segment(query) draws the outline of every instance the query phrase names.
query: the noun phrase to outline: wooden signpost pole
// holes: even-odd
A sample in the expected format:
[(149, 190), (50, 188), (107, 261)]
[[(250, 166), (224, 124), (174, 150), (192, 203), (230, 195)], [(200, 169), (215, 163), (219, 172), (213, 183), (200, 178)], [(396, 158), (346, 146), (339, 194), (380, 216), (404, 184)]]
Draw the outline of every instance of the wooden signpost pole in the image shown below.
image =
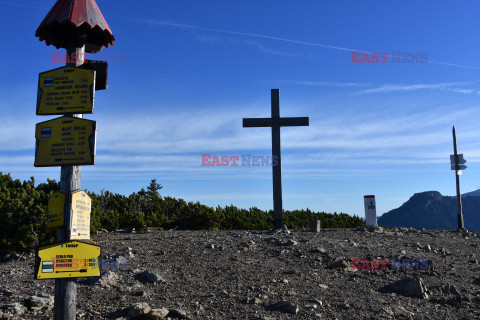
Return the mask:
[[(83, 66), (85, 59), (85, 52), (95, 53), (114, 44), (115, 39), (108, 25), (94, 0), (58, 0), (37, 29), (35, 36), (47, 44), (67, 50), (67, 66), (39, 74), (39, 89), (37, 97), (37, 115), (64, 115), (60, 118), (36, 124), (36, 135), (35, 166), (61, 166), (60, 190), (65, 196), (63, 226), (52, 223), (56, 227), (60, 226), (57, 236), (58, 243), (74, 240), (90, 239), (90, 201), (87, 194), (83, 194), (83, 201), (72, 195), (81, 194), (81, 165), (93, 165), (95, 156), (96, 122), (82, 119), (84, 113), (93, 113), (94, 95), (95, 90), (106, 89), (107, 66), (106, 62), (101, 64), (104, 72), (96, 73), (100, 65), (90, 63), (88, 67)], [(62, 244), (40, 248), (37, 253), (41, 260), (36, 259), (36, 279), (56, 278), (54, 316), (54, 320), (76, 320), (77, 276), (100, 276), (100, 266), (94, 262), (100, 255), (100, 248), (83, 243), (84, 250), (78, 250)], [(68, 264), (79, 257), (88, 262), (81, 266), (82, 270), (71, 270), (73, 265)], [(64, 252), (57, 255), (64, 255), (66, 251), (72, 259), (67, 258), (65, 263), (56, 263), (54, 252)], [(104, 80), (102, 85), (95, 86), (96, 76)], [(57, 273), (66, 268), (70, 268), (71, 273)], [(78, 222), (88, 220), (88, 225)], [(61, 85), (64, 80), (67, 85)]]
[[(71, 233), (72, 209), (72, 192), (81, 188), (81, 166), (61, 166), (60, 190), (65, 196), (64, 227), (58, 229), (57, 242), (69, 241)], [(76, 319), (77, 282), (76, 278), (55, 279), (55, 291), (54, 314), (54, 319), (59, 319), (72, 320)], [(79, 36), (78, 39), (74, 39), (67, 51), (67, 66), (72, 67), (79, 67), (84, 63), (85, 47), (85, 36)], [(72, 117), (83, 118), (83, 114), (73, 114)]]

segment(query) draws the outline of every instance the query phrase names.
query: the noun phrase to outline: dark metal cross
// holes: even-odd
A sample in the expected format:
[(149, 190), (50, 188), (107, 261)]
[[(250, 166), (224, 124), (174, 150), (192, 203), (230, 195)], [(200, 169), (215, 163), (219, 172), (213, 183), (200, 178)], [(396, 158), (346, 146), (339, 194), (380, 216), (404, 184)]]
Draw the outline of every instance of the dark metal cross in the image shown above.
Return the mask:
[[(309, 117), (280, 117), (279, 89), (271, 89), (271, 118), (243, 118), (243, 127), (272, 127), (272, 159), (273, 181), (274, 222), (274, 229), (281, 229), (283, 225), (282, 194), (281, 171), (281, 155), (280, 132), (280, 128), (284, 126), (309, 126)], [(275, 166), (275, 159), (277, 160)]]

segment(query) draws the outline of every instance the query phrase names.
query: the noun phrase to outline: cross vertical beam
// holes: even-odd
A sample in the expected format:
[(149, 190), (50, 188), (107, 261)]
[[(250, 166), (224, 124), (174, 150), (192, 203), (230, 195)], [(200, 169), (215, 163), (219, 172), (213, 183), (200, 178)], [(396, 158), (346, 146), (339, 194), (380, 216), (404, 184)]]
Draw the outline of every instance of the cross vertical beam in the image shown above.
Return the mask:
[(458, 210), (457, 217), (457, 221), (458, 229), (464, 229), (464, 224), (462, 208), (462, 203), (460, 190), (459, 175), (459, 164), (457, 151), (456, 134), (455, 128), (454, 125), (452, 129), (453, 139), (454, 148), (455, 168), (456, 183), (457, 203)]
[(272, 127), (272, 164), (273, 186), (274, 223), (274, 230), (282, 229), (283, 223), (282, 185), (281, 174), (281, 142), (280, 130), (282, 126), (309, 126), (309, 117), (288, 117), (280, 118), (279, 89), (271, 89), (271, 118), (243, 118), (243, 127)]
[(279, 89), (271, 89), (271, 106), (272, 128), (272, 161), (277, 158), (277, 165), (272, 164), (273, 186), (273, 197), (274, 219), (274, 229), (277, 230), (282, 228), (283, 224), (283, 216), (282, 193), (281, 168), (281, 152), (280, 127), (279, 123), (280, 117)]

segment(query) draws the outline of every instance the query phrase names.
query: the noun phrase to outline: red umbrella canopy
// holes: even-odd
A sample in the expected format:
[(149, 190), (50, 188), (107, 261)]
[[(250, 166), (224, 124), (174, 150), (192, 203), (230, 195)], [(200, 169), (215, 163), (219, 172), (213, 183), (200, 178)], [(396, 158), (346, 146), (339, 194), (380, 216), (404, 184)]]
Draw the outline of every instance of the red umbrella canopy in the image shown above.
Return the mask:
[(94, 53), (102, 50), (103, 46), (108, 48), (114, 44), (115, 39), (108, 25), (96, 3), (95, 0), (58, 0), (42, 22), (36, 31), (35, 36), (39, 37), (40, 42), (45, 40), (47, 45), (53, 45), (57, 48), (68, 48), (74, 40), (76, 46), (81, 46), (85, 42), (85, 52)]

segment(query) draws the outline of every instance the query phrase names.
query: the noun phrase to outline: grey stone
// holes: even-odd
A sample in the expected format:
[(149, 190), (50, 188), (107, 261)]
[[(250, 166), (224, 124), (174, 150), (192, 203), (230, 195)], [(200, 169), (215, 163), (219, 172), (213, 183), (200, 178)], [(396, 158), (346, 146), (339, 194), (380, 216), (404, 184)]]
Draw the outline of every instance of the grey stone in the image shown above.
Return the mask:
[(392, 308), (395, 315), (396, 316), (405, 316), (407, 317), (412, 316), (415, 314), (412, 312), (408, 311), (404, 308), (401, 306), (395, 306)]
[(123, 250), (121, 254), (118, 256), (122, 256), (132, 258), (134, 257), (133, 250), (131, 247), (127, 247), (127, 248)]
[(167, 282), (163, 279), (163, 277), (156, 273), (154, 273), (146, 270), (142, 272), (135, 275), (135, 278), (140, 281), (145, 283), (146, 282), (156, 284), (163, 284)]
[(287, 227), (286, 225), (283, 225), (282, 229), (275, 230), (276, 233), (290, 234), (290, 232)]
[(25, 305), (29, 310), (40, 311), (38, 310), (48, 309), (52, 308), (54, 303), (54, 298), (55, 297), (47, 295), (42, 294), (35, 296), (31, 296), (26, 299), (25, 300)]
[(154, 293), (150, 290), (139, 290), (141, 291), (137, 291), (133, 294), (134, 296), (147, 297), (151, 296)]
[(289, 301), (288, 301), (282, 300), (284, 301), (279, 301), (269, 307), (272, 310), (280, 311), (280, 312), (292, 314), (297, 314), (299, 310), (299, 309), (298, 305), (294, 304)]
[(150, 306), (146, 303), (136, 303), (128, 308), (128, 315), (133, 318), (136, 318), (148, 314), (151, 310)]
[(343, 269), (348, 268), (350, 267), (350, 263), (347, 260), (343, 259), (338, 259), (333, 263), (328, 266), (327, 269)]
[(285, 244), (288, 246), (294, 246), (298, 245), (298, 242), (291, 239), (289, 239)]
[(421, 278), (417, 278), (407, 277), (393, 283), (382, 288), (381, 287), (381, 291), (387, 292), (391, 292), (402, 295), (407, 297), (428, 298), (427, 289), (423, 282)]
[(18, 315), (20, 316), (26, 313), (27, 311), (27, 309), (23, 304), (19, 303), (11, 303), (13, 304), (8, 304), (1, 307), (0, 308), (1, 309), (5, 311), (7, 313), (9, 313), (13, 315)]
[(256, 297), (252, 298), (248, 298), (246, 301), (247, 304), (261, 304), (262, 302), (262, 301), (259, 297)]
[(187, 318), (187, 314), (185, 310), (183, 309), (176, 308), (172, 309), (169, 309), (168, 317), (179, 318)]
[(96, 278), (94, 279), (98, 279), (98, 284), (103, 287), (108, 287), (112, 285), (116, 285), (118, 283), (119, 277), (117, 274), (112, 271), (107, 271), (107, 272), (103, 274), (100, 278)]
[(169, 310), (166, 308), (156, 308), (158, 309), (153, 309), (148, 313), (145, 316), (146, 319), (152, 320), (165, 319), (169, 313)]
[(0, 290), (5, 297), (9, 297), (14, 295), (14, 292), (7, 289), (0, 289)]
[(350, 309), (350, 305), (347, 303), (345, 302), (341, 304), (338, 306), (342, 309), (346, 310)]

